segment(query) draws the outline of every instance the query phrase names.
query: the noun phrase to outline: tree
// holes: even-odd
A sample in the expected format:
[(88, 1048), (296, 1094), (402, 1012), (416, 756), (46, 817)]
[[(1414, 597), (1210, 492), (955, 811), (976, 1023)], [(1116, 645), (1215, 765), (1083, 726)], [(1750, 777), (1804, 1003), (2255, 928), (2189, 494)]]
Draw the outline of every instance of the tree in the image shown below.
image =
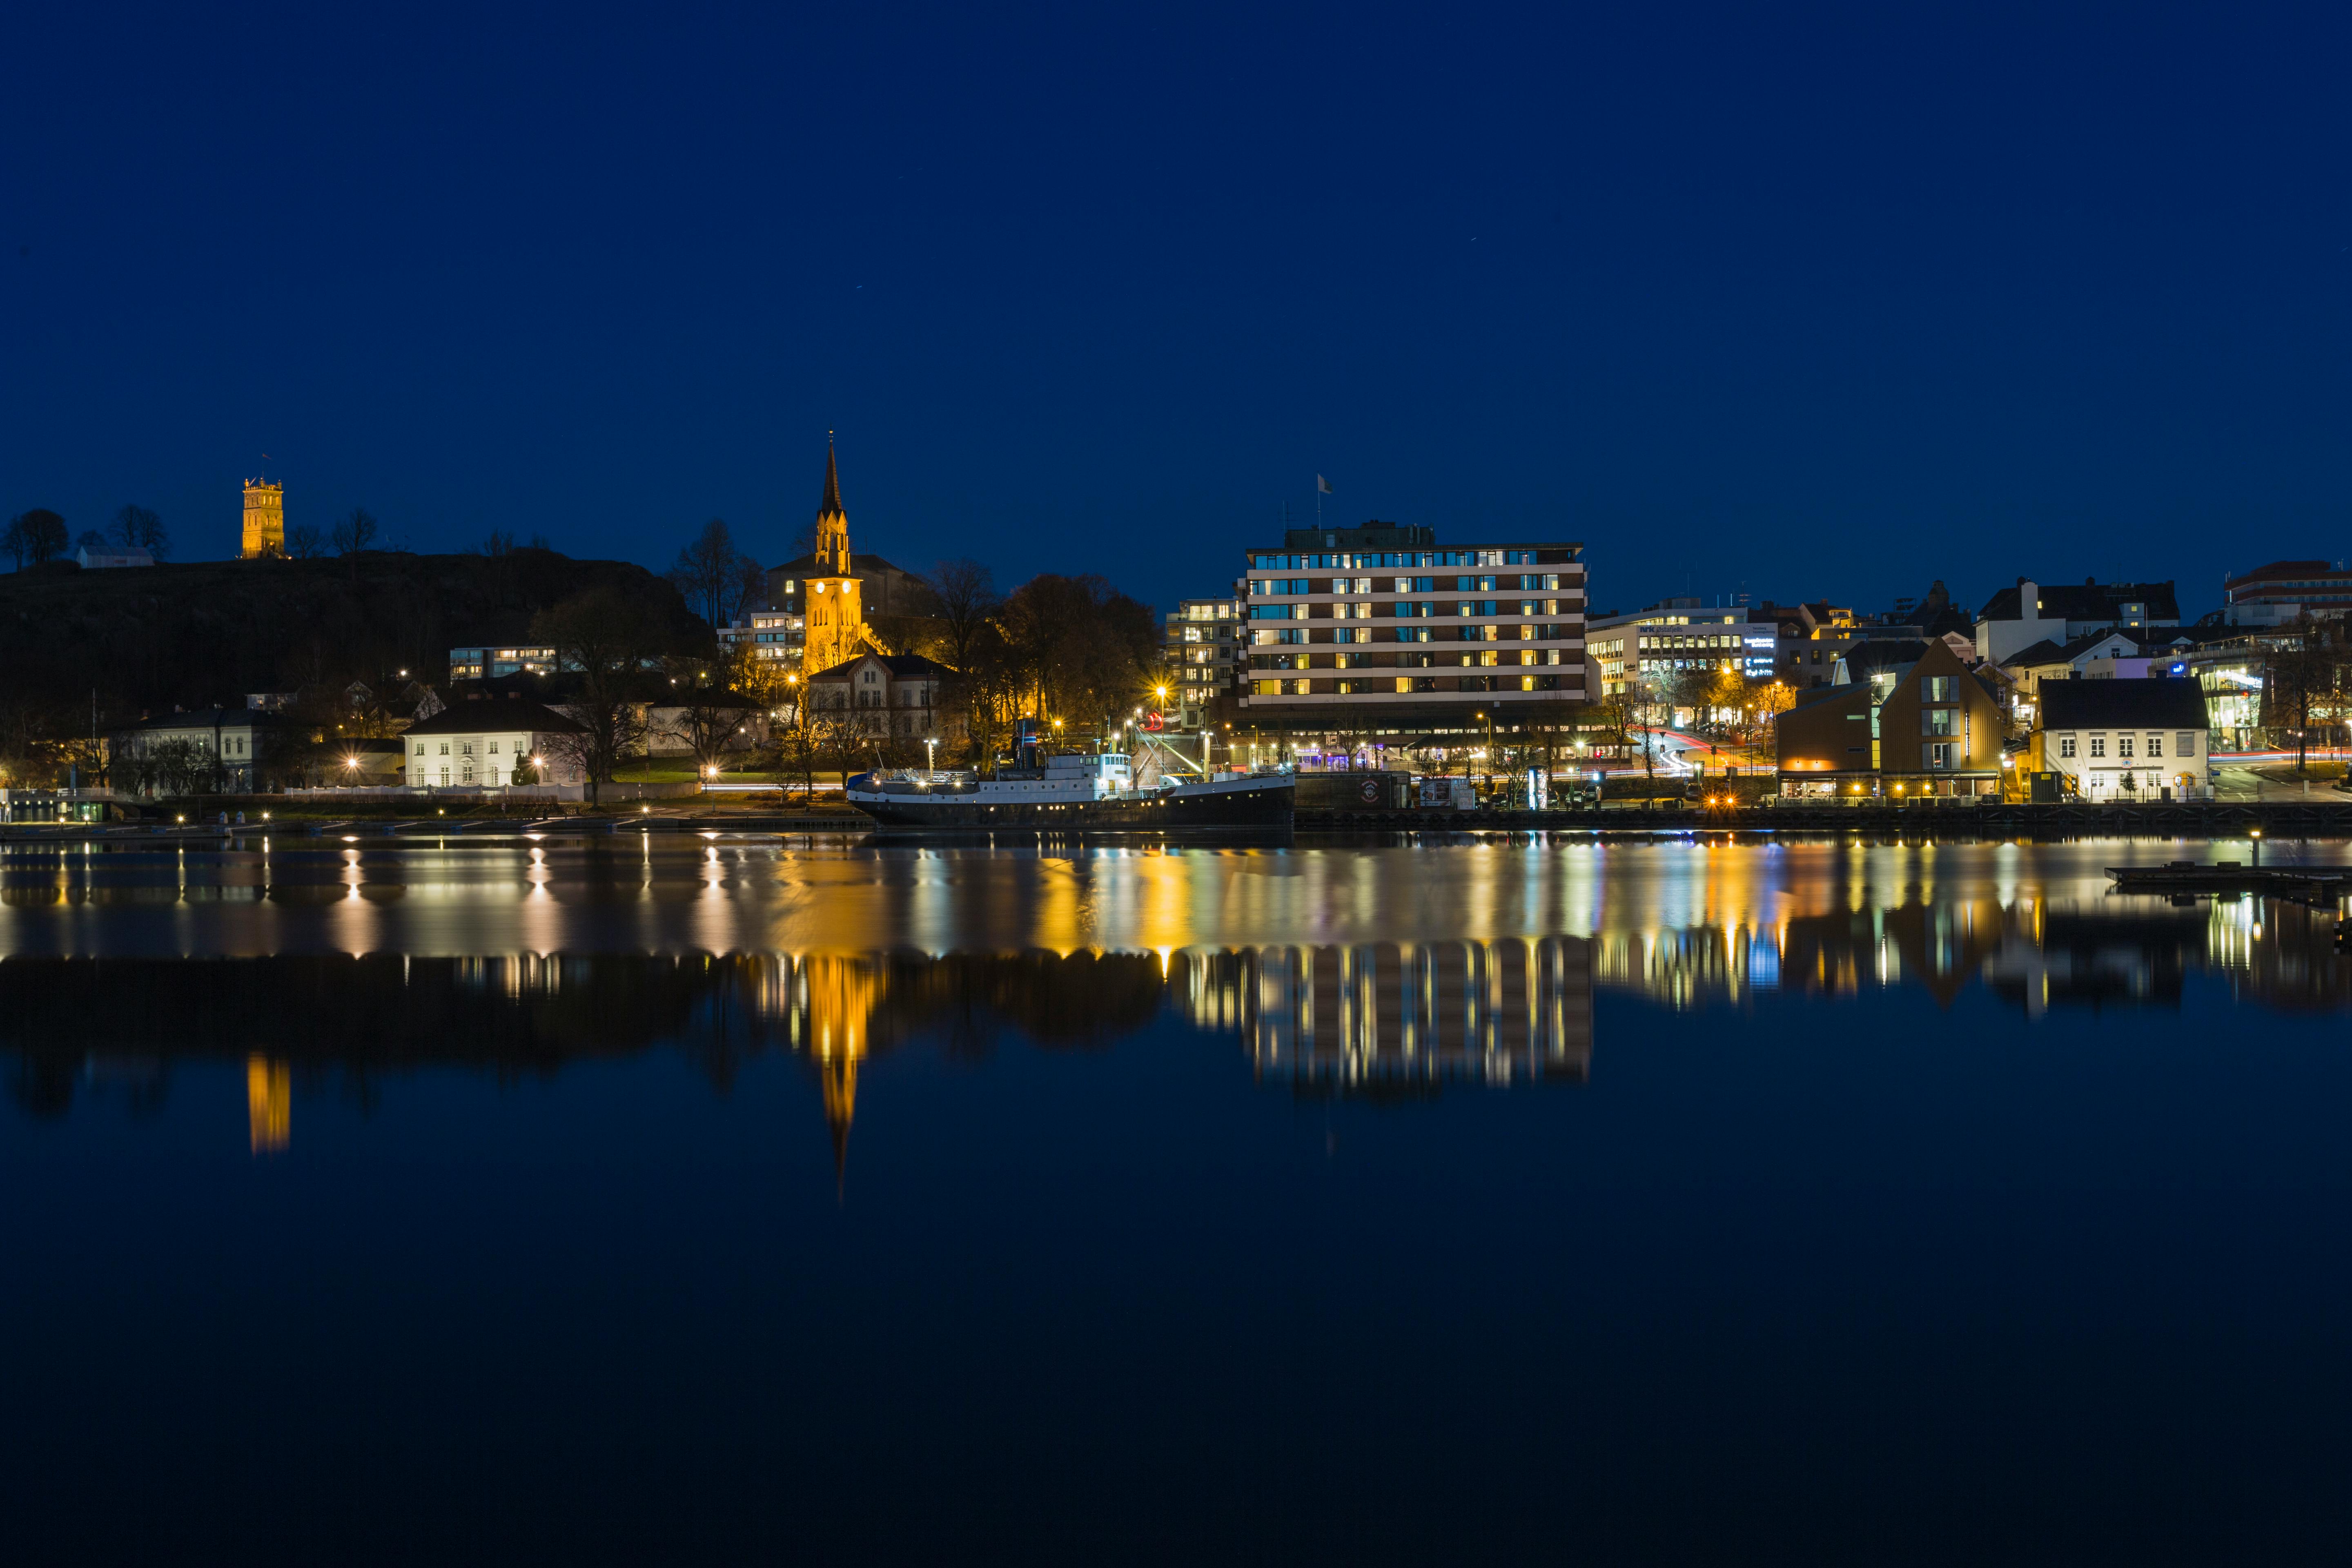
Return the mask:
[(144, 549), (157, 561), (163, 561), (169, 553), (170, 544), (167, 531), (159, 514), (149, 509), (134, 504), (126, 504), (117, 511), (110, 524), (113, 542), (123, 549)]
[(379, 533), (379, 522), (363, 508), (354, 507), (352, 511), (334, 524), (331, 534), (333, 547), (340, 555), (352, 556), (368, 549)]
[(961, 671), (971, 662), (975, 645), (1003, 602), (988, 567), (967, 557), (937, 562), (929, 583), (938, 618), (943, 625), (943, 662)]
[(284, 536), (284, 553), (289, 558), (299, 560), (316, 559), (324, 553), (324, 545), (318, 529), (311, 524), (296, 524), (286, 529)]
[(803, 788), (804, 805), (813, 795), (814, 774), (820, 762), (820, 747), (815, 731), (805, 722), (788, 727), (776, 736), (771, 754), (772, 775), (780, 786), (797, 781)]
[(2335, 645), (2333, 626), (2315, 622), (2306, 613), (2272, 647), (2266, 659), (2263, 699), (2268, 719), (2275, 728), (2291, 722), (2296, 736), (2298, 774), (2307, 766), (2309, 728), (2315, 714), (2325, 717), (2333, 710), (2344, 653)]
[(665, 721), (664, 737), (684, 743), (695, 757), (698, 773), (704, 774), (754, 749), (761, 740), (760, 704), (756, 700), (729, 689), (723, 682), (711, 679), (709, 669), (698, 668), (678, 680), (677, 695), (665, 705), (673, 714)]
[(570, 700), (556, 705), (584, 727), (580, 734), (565, 737), (564, 752), (580, 764), (593, 801), (600, 799), (598, 785), (612, 781), (618, 759), (645, 734), (644, 700), (648, 694), (646, 663), (657, 636), (639, 605), (612, 587), (597, 587), (573, 596), (536, 616), (531, 624), (532, 639), (554, 649), (559, 669), (580, 679), (578, 693)]
[(64, 518), (49, 509), (37, 508), (17, 514), (9, 524), (3, 542), (10, 552), (19, 571), (27, 563), (37, 565), (62, 555), (68, 547), (68, 532)]
[(108, 541), (104, 534), (95, 530), (87, 530), (74, 539), (73, 543), (77, 550), (89, 550), (102, 551), (107, 548)]
[(764, 575), (757, 563), (737, 550), (724, 520), (712, 518), (692, 543), (681, 550), (667, 577), (715, 629), (734, 624), (744, 609), (764, 594)]

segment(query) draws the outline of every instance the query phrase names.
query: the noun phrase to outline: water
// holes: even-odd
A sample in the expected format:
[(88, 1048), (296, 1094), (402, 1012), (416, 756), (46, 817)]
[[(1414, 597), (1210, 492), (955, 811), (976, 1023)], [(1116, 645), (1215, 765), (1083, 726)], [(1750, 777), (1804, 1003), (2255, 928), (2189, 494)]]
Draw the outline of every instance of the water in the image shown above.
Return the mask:
[[(2242, 853), (2242, 846), (1440, 842), (1322, 849), (932, 852), (624, 837), (617, 841), (0, 851), (0, 1310), (5, 1529), (15, 1561), (1528, 1562), (2338, 1561), (2347, 1546), (2347, 1010), (2352, 977), (2325, 914), (2292, 903), (2113, 898), (2105, 865)], [(2344, 845), (2265, 848), (2342, 862)]]

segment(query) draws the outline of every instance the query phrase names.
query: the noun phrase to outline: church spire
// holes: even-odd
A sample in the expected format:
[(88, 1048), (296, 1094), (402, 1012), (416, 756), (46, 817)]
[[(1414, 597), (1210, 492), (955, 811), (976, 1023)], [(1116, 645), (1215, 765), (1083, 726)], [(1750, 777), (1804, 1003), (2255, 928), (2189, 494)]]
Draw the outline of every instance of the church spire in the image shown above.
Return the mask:
[(820, 517), (841, 514), (844, 510), (841, 502), (833, 434), (828, 431), (827, 466)]
[(814, 550), (820, 570), (834, 576), (850, 576), (855, 571), (848, 541), (846, 520), (840, 498), (836, 455), (832, 441), (832, 432), (828, 432), (827, 463), (824, 494), (814, 531)]

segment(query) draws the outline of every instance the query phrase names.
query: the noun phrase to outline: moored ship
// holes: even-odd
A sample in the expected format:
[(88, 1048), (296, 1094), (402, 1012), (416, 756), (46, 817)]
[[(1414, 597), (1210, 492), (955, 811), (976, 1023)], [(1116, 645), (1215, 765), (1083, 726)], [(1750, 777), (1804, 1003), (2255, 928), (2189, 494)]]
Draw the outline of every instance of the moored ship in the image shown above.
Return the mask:
[(1129, 759), (1122, 752), (1049, 757), (1041, 769), (1005, 771), (990, 779), (970, 773), (868, 773), (847, 780), (846, 800), (885, 831), (1064, 833), (1154, 831), (1283, 831), (1292, 827), (1295, 785), (1287, 773), (1223, 773), (1138, 786)]

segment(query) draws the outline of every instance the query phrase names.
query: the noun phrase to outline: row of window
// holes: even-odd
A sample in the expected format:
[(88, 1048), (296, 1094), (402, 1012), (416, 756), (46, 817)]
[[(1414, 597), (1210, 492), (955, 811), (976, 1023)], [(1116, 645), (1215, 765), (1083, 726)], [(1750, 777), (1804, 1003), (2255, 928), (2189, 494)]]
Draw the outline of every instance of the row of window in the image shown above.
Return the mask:
[(1314, 628), (1301, 627), (1255, 629), (1250, 641), (1255, 647), (1284, 645), (1519, 641), (1578, 642), (1574, 625), (1556, 625), (1486, 623), (1455, 626), (1406, 626), (1392, 628), (1352, 627)]
[(1249, 560), (1251, 568), (1267, 570), (1328, 570), (1464, 566), (1494, 566), (1542, 563), (1546, 558), (1560, 563), (1573, 560), (1572, 552), (1566, 548), (1549, 550), (1517, 549), (1383, 552), (1294, 553), (1254, 553)]
[[(2197, 731), (2179, 731), (2174, 737), (2175, 757), (2194, 758), (2197, 749)], [(2083, 738), (2087, 742), (2087, 758), (2097, 759), (2107, 757), (2108, 737), (2103, 734), (2092, 734)], [(2160, 733), (2146, 733), (2144, 756), (2150, 759), (2164, 758), (2165, 737)], [(2115, 736), (2116, 750), (2114, 755), (2119, 759), (2134, 759), (2137, 736), (2126, 734)], [(2059, 736), (2059, 757), (2068, 759), (2077, 757), (2077, 737), (2070, 733)]]
[[(460, 756), (471, 756), (474, 752), (474, 743), (470, 741), (458, 742)], [(443, 741), (438, 743), (438, 754), (444, 756), (451, 755), (451, 742)], [(499, 743), (496, 739), (487, 742), (487, 754), (497, 755), (499, 751)], [(415, 755), (422, 756), (426, 754), (426, 742), (417, 742)]]
[(1388, 695), (1433, 692), (1546, 691), (1580, 691), (1580, 680), (1575, 676), (1546, 675), (1515, 676), (1405, 677), (1372, 679), (1260, 679), (1252, 683), (1252, 695), (1258, 697), (1323, 695)]
[(1412, 619), (1445, 617), (1470, 618), (1504, 615), (1538, 616), (1575, 612), (1576, 602), (1558, 599), (1500, 601), (1488, 599), (1451, 601), (1328, 602), (1251, 606), (1248, 617), (1254, 621), (1395, 618)]
[(1444, 654), (1417, 653), (1396, 654), (1254, 655), (1251, 668), (1257, 669), (1301, 669), (1314, 668), (1430, 668), (1457, 665), (1468, 667), (1555, 665), (1576, 661), (1563, 658), (1562, 649), (1485, 650), (1477, 653)]
[[(1498, 591), (1558, 592), (1563, 588), (1561, 574), (1528, 574), (1510, 577), (1461, 575), (1447, 581), (1433, 577), (1296, 579), (1251, 579), (1247, 589), (1252, 597), (1387, 593), (1406, 594), (1495, 592)], [(1580, 579), (1566, 583), (1569, 592), (1580, 590)]]

